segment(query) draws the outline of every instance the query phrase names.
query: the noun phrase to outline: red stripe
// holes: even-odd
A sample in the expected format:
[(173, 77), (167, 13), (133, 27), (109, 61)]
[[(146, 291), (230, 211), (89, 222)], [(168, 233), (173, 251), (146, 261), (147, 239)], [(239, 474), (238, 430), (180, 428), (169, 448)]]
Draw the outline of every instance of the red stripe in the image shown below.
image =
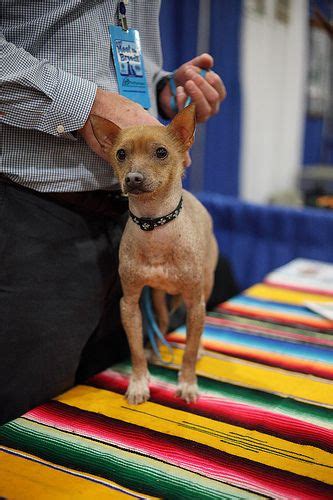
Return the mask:
[(309, 329), (313, 329), (321, 331), (325, 331), (332, 332), (332, 323), (328, 320), (303, 320), (295, 317), (291, 315), (283, 317), (279, 315), (275, 315), (274, 312), (264, 311), (266, 312), (253, 311), (248, 308), (243, 309), (239, 306), (226, 303), (222, 305), (218, 306), (218, 311), (225, 312), (247, 317), (260, 319), (264, 321), (269, 321), (280, 324), (285, 324), (290, 326), (297, 325), (305, 327)]
[(248, 323), (240, 323), (236, 321), (225, 319), (224, 317), (206, 316), (206, 323), (209, 324), (223, 326), (230, 328), (234, 330), (241, 331), (259, 333), (264, 333), (268, 334), (277, 338), (288, 338), (296, 340), (300, 340), (306, 343), (310, 343), (324, 345), (333, 346), (333, 339), (328, 338), (324, 338), (312, 337), (295, 332), (296, 333), (292, 332), (265, 327), (259, 325), (255, 325)]
[[(151, 401), (162, 405), (196, 414), (249, 429), (258, 431), (302, 444), (315, 446), (333, 452), (333, 431), (309, 422), (254, 406), (239, 402), (226, 398), (215, 396), (201, 395), (197, 402), (188, 404), (175, 395), (176, 389), (172, 384), (158, 383), (152, 379), (150, 383)], [(128, 376), (109, 370), (93, 376), (88, 382), (93, 386), (122, 394), (125, 394), (128, 384)]]
[(204, 445), (173, 436), (164, 434), (87, 411), (65, 405), (56, 401), (51, 401), (27, 413), (24, 417), (71, 433), (74, 440), (76, 435), (84, 436), (158, 459), (163, 461), (229, 484), (265, 494), (272, 494), (289, 498), (313, 499), (326, 498), (331, 488), (326, 484), (291, 473), (273, 468), (221, 452)]

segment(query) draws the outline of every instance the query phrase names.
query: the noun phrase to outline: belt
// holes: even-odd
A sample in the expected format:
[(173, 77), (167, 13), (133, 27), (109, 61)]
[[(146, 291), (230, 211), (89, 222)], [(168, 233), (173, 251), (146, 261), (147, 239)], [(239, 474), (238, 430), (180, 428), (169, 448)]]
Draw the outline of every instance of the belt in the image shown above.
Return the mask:
[(37, 191), (14, 182), (8, 178), (0, 174), (0, 182), (12, 186), (21, 191), (31, 193), (40, 198), (51, 200), (61, 205), (86, 215), (99, 215), (116, 218), (124, 214), (128, 211), (128, 198), (122, 194), (121, 190), (108, 191), (104, 190), (100, 190), (76, 192), (43, 192)]

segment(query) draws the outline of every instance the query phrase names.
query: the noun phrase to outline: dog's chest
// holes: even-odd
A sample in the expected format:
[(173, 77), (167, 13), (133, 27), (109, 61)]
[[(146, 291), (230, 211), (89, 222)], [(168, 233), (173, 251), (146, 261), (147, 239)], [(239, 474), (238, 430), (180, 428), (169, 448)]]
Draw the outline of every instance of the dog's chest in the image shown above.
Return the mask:
[(183, 273), (180, 266), (175, 252), (162, 252), (150, 251), (142, 255), (141, 264), (141, 272), (142, 278), (145, 282), (145, 284), (155, 288), (163, 289), (165, 291), (171, 294), (179, 292), (179, 288), (183, 281)]
[(120, 255), (120, 269), (122, 280), (129, 280), (139, 286), (148, 286), (166, 291), (167, 293), (174, 294), (182, 293), (194, 281), (198, 281), (202, 262), (201, 252), (197, 249), (197, 241), (196, 234), (190, 226), (188, 219), (185, 219), (182, 214), (173, 222), (150, 232), (144, 232), (135, 225), (128, 223), (121, 242)]
[(184, 280), (184, 270), (182, 254), (174, 239), (166, 238), (160, 234), (157, 238), (157, 234), (152, 238), (148, 236), (144, 240), (133, 242), (133, 239), (128, 238), (128, 233), (121, 245), (120, 261), (123, 277), (131, 275), (132, 278), (144, 285), (163, 290), (171, 294), (177, 294), (183, 288)]

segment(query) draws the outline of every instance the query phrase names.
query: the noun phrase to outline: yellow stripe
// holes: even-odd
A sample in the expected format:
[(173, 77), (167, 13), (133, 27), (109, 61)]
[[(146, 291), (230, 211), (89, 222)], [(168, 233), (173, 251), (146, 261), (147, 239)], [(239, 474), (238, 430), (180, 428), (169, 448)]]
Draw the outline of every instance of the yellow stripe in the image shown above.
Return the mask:
[(304, 446), (255, 431), (248, 430), (225, 423), (212, 420), (208, 418), (173, 409), (149, 402), (138, 406), (128, 405), (123, 396), (112, 392), (86, 386), (77, 386), (56, 399), (66, 404), (88, 411), (105, 414), (104, 415), (170, 435), (176, 436), (211, 447), (224, 452), (247, 459), (325, 482), (333, 485), (333, 455), (311, 446)]
[[(204, 354), (197, 363), (197, 374), (217, 380), (277, 394), (284, 396), (290, 396), (294, 398), (322, 405), (333, 406), (333, 384), (331, 381), (312, 376), (287, 371), (279, 368), (269, 367), (252, 362), (217, 354), (209, 355)], [(182, 360), (184, 350), (179, 348), (174, 348), (174, 355), (172, 368), (179, 368)], [(163, 358), (170, 360), (170, 354), (163, 345), (160, 350)]]
[[(132, 499), (136, 498), (129, 493), (142, 497), (142, 495), (116, 484), (106, 479), (97, 477), (87, 473), (79, 473), (86, 477), (79, 477), (71, 475), (67, 471), (78, 473), (78, 471), (52, 464), (45, 460), (37, 458), (38, 463), (34, 461), (36, 458), (29, 454), (3, 447), (0, 451), (0, 489), (1, 497), (7, 498), (11, 500), (57, 500), (72, 499), (77, 498), (89, 500), (93, 499), (104, 500), (117, 499), (115, 500)], [(4, 451), (6, 449), (20, 454), (20, 456), (14, 456)], [(97, 484), (88, 479), (101, 481), (105, 484)], [(122, 491), (110, 487), (112, 486), (121, 489)], [(150, 499), (156, 497), (145, 497)], [(50, 468), (50, 466), (58, 468)]]
[(323, 303), (332, 302), (332, 297), (304, 292), (274, 287), (268, 285), (262, 284), (257, 284), (246, 290), (244, 294), (247, 296), (270, 301), (275, 301), (287, 304), (303, 306), (305, 301), (312, 301), (319, 302)]

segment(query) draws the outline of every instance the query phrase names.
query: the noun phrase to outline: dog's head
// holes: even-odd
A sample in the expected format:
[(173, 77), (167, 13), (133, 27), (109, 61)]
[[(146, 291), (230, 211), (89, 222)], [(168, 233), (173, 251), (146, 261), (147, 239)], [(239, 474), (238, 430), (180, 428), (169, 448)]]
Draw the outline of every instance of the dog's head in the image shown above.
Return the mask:
[(132, 195), (140, 195), (157, 192), (166, 188), (176, 179), (180, 179), (184, 170), (184, 162), (185, 154), (191, 146), (194, 140), (195, 124), (195, 105), (190, 105), (179, 112), (167, 127), (145, 125), (120, 129), (115, 123), (94, 114), (90, 118), (95, 137), (103, 149), (119, 180), (123, 192)]

